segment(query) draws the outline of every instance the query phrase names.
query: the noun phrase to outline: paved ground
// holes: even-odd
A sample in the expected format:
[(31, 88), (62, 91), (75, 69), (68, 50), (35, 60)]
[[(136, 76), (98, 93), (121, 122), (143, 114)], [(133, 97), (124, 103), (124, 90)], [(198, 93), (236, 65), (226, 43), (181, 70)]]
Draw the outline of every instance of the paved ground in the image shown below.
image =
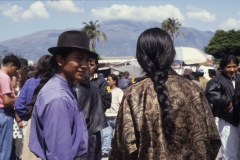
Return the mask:
[[(221, 160), (221, 153), (220, 150), (216, 159), (217, 160)], [(102, 160), (108, 160), (108, 158), (102, 158)]]

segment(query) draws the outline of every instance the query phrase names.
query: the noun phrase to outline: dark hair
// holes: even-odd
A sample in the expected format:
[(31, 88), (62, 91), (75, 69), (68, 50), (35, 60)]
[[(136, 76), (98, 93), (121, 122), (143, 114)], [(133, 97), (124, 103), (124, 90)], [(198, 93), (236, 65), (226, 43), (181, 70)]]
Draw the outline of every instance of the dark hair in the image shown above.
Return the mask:
[(27, 70), (28, 66), (21, 66), (20, 73), (20, 78), (21, 76), (19, 83), (19, 88), (21, 89), (23, 86), (27, 79)]
[(216, 70), (214, 69), (209, 69), (208, 72), (209, 75), (216, 76)]
[(35, 70), (36, 69), (32, 66), (28, 66), (25, 65), (21, 66), (20, 73), (19, 71), (20, 75), (19, 88), (21, 89), (27, 80), (27, 79), (32, 78)]
[(163, 113), (163, 126), (166, 139), (171, 139), (171, 136), (175, 130), (175, 125), (173, 121), (169, 115), (169, 106), (168, 91), (165, 83), (168, 77), (168, 71), (173, 63), (174, 59), (176, 53), (171, 38), (168, 33), (159, 28), (152, 28), (143, 32), (138, 39), (136, 53), (136, 55), (138, 62), (146, 74), (150, 77), (154, 84), (154, 88), (158, 96), (158, 100), (162, 109)]
[(118, 88), (118, 76), (114, 74), (112, 74), (108, 75), (112, 78), (112, 80), (116, 82), (115, 84)]
[(56, 56), (59, 55), (63, 58), (65, 59), (71, 52), (75, 50), (76, 49), (68, 49), (70, 50), (66, 50), (66, 53), (62, 52), (58, 54), (53, 55), (50, 59), (50, 57), (46, 58), (46, 56), (41, 63), (46, 65), (46, 64), (49, 60), (49, 64), (45, 67), (48, 67), (48, 70), (45, 70), (44, 74), (42, 71), (41, 75), (41, 79), (40, 83), (36, 88), (34, 91), (31, 101), (27, 106), (30, 106), (28, 112), (25, 114), (31, 114), (34, 106), (37, 99), (37, 96), (40, 91), (45, 84), (51, 79), (56, 72), (59, 66), (56, 60)]
[(234, 62), (238, 67), (239, 63), (239, 59), (233, 55), (229, 54), (228, 54), (224, 56), (221, 61), (219, 65), (221, 69), (225, 68), (230, 62)]
[(122, 72), (120, 72), (119, 75), (120, 78), (124, 77), (124, 73)]
[(191, 80), (197, 80), (198, 81), (199, 80), (199, 76), (197, 72), (193, 72), (189, 74), (190, 81)]
[(197, 73), (199, 77), (203, 77), (204, 76), (204, 72), (197, 72)]
[(35, 71), (35, 67), (33, 66), (28, 66), (27, 69), (27, 77), (28, 79), (34, 77)]
[(50, 60), (52, 56), (50, 55), (43, 55), (38, 61), (36, 68), (36, 73), (35, 71), (34, 78), (38, 79), (36, 78), (40, 77), (41, 78), (43, 74), (47, 74), (45, 73), (49, 72), (49, 68), (51, 67), (50, 64)]
[(183, 75), (183, 77), (189, 80), (191, 80), (189, 75)]
[(130, 72), (126, 71), (125, 70), (124, 75), (127, 74), (129, 75), (129, 73)]
[(90, 70), (88, 66), (87, 69), (79, 83), (82, 85), (86, 86), (90, 85), (90, 81), (91, 83), (90, 79), (91, 75), (90, 74)]
[(21, 58), (19, 58), (21, 65), (22, 66), (28, 66), (28, 62), (27, 59)]
[(89, 61), (95, 61), (95, 63), (97, 67), (95, 70), (95, 73), (97, 73), (99, 65), (98, 58), (99, 57), (93, 56), (91, 57), (89, 57)]
[(2, 61), (4, 66), (9, 65), (7, 64), (12, 63), (20, 69), (21, 65), (20, 61), (15, 55), (11, 54), (7, 55), (3, 58), (3, 60)]

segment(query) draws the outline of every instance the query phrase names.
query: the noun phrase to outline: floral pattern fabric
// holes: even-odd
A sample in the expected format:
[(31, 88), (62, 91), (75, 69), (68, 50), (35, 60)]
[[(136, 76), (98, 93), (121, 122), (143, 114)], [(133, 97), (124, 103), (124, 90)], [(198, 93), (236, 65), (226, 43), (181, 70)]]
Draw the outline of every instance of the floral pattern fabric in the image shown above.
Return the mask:
[(158, 102), (157, 94), (154, 89), (154, 85), (150, 78), (146, 78), (134, 84), (126, 89), (124, 97), (118, 113), (116, 124), (114, 139), (112, 143), (112, 149), (110, 153), (110, 160), (154, 160), (158, 159), (165, 160), (215, 160), (221, 145), (220, 137), (211, 111), (205, 96), (201, 89), (194, 83), (178, 75), (169, 75), (165, 84), (168, 90), (170, 105), (170, 109), (169, 113), (170, 117), (175, 123), (176, 129), (172, 136), (172, 141), (165, 140), (162, 118), (162, 110)]

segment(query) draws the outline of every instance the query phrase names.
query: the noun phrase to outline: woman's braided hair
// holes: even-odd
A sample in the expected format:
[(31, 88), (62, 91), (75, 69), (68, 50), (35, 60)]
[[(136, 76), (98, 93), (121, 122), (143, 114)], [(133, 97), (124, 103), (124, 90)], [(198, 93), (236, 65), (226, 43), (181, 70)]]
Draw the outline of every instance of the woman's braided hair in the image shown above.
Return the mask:
[(138, 39), (137, 46), (136, 56), (139, 63), (142, 68), (152, 80), (154, 84), (154, 88), (158, 96), (158, 100), (162, 109), (163, 113), (163, 127), (166, 138), (171, 138), (172, 133), (175, 131), (175, 125), (169, 115), (169, 106), (168, 91), (166, 87), (165, 83), (168, 77), (168, 71), (170, 68), (175, 56), (175, 50), (172, 41), (170, 37), (166, 32), (159, 28), (152, 28), (143, 32)]

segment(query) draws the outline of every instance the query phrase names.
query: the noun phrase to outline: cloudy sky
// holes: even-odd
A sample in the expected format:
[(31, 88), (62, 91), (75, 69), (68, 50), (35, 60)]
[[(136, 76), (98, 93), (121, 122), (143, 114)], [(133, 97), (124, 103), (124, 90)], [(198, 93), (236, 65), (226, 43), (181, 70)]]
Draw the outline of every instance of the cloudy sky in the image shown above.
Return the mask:
[(227, 30), (232, 29), (240, 29), (240, 0), (157, 0), (127, 0), (123, 1), (113, 0), (58, 0), (53, 1), (49, 0), (40, 1), (28, 0), (9, 1), (0, 0), (0, 41), (2, 41), (23, 36), (38, 31), (52, 29), (82, 28), (82, 23), (86, 22), (98, 20), (101, 22), (111, 20), (119, 20), (142, 21), (154, 21), (161, 22), (169, 17), (178, 19), (182, 26), (194, 28), (203, 31), (215, 31), (219, 29)]

